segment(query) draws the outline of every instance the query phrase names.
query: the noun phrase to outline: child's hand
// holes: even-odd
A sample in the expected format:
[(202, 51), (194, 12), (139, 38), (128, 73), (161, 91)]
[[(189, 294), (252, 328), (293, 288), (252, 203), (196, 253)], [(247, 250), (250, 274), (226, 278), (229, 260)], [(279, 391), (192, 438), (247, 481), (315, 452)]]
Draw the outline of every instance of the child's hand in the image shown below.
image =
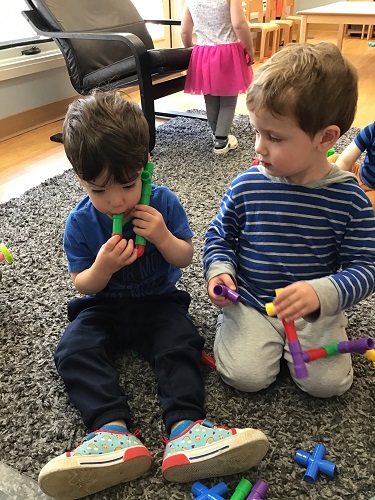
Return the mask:
[(287, 286), (277, 295), (273, 302), (275, 313), (279, 319), (282, 319), (289, 322), (297, 320), (319, 309), (320, 303), (318, 296), (312, 286), (306, 282), (300, 281)]
[(254, 52), (252, 48), (251, 50), (245, 51), (245, 57), (247, 65), (248, 66), (250, 66), (254, 64)]
[(111, 276), (125, 266), (132, 264), (137, 258), (137, 253), (135, 249), (133, 240), (126, 240), (118, 235), (114, 235), (104, 244), (103, 244), (98, 253), (95, 262), (95, 266), (97, 270), (101, 270), (102, 272)]
[(233, 290), (236, 290), (236, 287), (230, 275), (225, 273), (223, 273), (212, 278), (208, 283), (208, 294), (211, 301), (216, 305), (221, 308), (225, 307), (234, 302), (227, 298), (223, 296), (218, 296), (213, 292), (215, 285), (224, 285)]
[(135, 234), (142, 236), (148, 241), (152, 243), (157, 247), (162, 244), (169, 235), (169, 231), (161, 214), (154, 208), (147, 205), (143, 205), (137, 204), (130, 214), (134, 217), (132, 221)]

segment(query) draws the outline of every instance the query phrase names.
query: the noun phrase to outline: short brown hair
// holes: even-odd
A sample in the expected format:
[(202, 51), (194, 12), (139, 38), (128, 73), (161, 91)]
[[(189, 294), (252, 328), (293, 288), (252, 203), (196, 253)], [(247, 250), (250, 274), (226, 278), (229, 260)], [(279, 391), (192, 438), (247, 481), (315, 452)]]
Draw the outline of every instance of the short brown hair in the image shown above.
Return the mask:
[(81, 179), (88, 182), (92, 181), (105, 171), (107, 175), (107, 182), (116, 182), (122, 184), (132, 181), (148, 162), (149, 132), (147, 122), (139, 105), (126, 99), (118, 92), (103, 92), (95, 91), (90, 96), (78, 99), (70, 104), (63, 124), (63, 142), (66, 154), (74, 170)]
[(275, 116), (287, 116), (295, 120), (299, 127), (312, 137), (321, 130), (330, 125), (337, 125), (340, 129), (341, 136), (349, 129), (354, 119), (358, 96), (358, 78), (356, 69), (342, 54), (335, 44), (324, 42), (314, 44), (290, 44), (275, 54), (264, 64), (256, 72), (254, 79), (247, 92), (246, 101), (248, 110), (256, 113), (264, 108)]

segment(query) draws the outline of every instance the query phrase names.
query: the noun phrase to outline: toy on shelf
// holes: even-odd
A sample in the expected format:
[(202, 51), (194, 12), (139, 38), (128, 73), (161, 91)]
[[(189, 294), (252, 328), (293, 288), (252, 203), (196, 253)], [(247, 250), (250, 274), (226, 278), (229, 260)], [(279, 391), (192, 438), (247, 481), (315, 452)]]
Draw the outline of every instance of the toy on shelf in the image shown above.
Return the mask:
[[(349, 353), (357, 353), (362, 354), (367, 358), (373, 361), (374, 368), (375, 366), (375, 342), (370, 338), (365, 338), (351, 341), (337, 342), (330, 344), (324, 345), (314, 349), (302, 350), (295, 327), (294, 322), (288, 322), (282, 320), (284, 327), (289, 348), (291, 354), (296, 378), (300, 379), (308, 376), (306, 364), (315, 360), (334, 355)], [(267, 315), (271, 316), (275, 315), (273, 303), (267, 303), (265, 307)], [(283, 289), (278, 289), (275, 292), (277, 296)]]
[(324, 457), (326, 450), (325, 446), (321, 444), (317, 444), (314, 449), (312, 455), (302, 450), (297, 450), (295, 457), (295, 462), (302, 466), (307, 467), (304, 476), (304, 480), (310, 483), (314, 483), (316, 479), (319, 472), (323, 474), (328, 476), (333, 477), (336, 471), (336, 464), (330, 461), (324, 460)]
[[(142, 185), (142, 190), (140, 199), (139, 204), (148, 205), (150, 204), (150, 200), (152, 188), (152, 177), (154, 169), (154, 165), (152, 162), (148, 162), (146, 166), (141, 175)], [(146, 239), (140, 235), (136, 235), (135, 242), (135, 246), (137, 250), (138, 258), (140, 258), (144, 253), (146, 243)]]
[(241, 298), (239, 293), (235, 291), (224, 285), (216, 285), (213, 290), (214, 294), (218, 296), (223, 296), (234, 302), (238, 302)]
[(227, 485), (223, 482), (219, 483), (212, 488), (208, 488), (199, 482), (195, 482), (192, 486), (192, 492), (195, 497), (195, 500), (225, 500), (221, 495), (225, 495), (228, 490)]
[(124, 214), (122, 213), (120, 214), (113, 214), (112, 219), (112, 236), (116, 235), (120, 235), (122, 238), (123, 224)]
[(244, 478), (242, 478), (236, 488), (234, 492), (230, 498), (230, 500), (246, 500), (252, 488), (252, 483), (248, 480)]

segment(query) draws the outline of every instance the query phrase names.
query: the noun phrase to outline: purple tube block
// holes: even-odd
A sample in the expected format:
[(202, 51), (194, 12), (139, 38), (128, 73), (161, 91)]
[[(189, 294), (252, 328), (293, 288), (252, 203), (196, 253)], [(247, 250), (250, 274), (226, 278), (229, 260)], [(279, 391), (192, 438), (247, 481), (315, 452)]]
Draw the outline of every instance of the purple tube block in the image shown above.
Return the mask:
[(338, 351), (341, 353), (349, 353), (353, 352), (363, 354), (368, 350), (374, 349), (374, 341), (370, 338), (361, 338), (361, 339), (343, 342), (338, 342)]
[(301, 350), (300, 341), (291, 341), (287, 343), (292, 357), (295, 375), (297, 379), (307, 378), (308, 374), (308, 371), (305, 363), (303, 357), (303, 351)]
[(302, 450), (297, 450), (295, 457), (295, 461), (300, 465), (307, 467), (304, 476), (305, 481), (309, 483), (314, 483), (319, 472), (328, 476), (333, 477), (335, 473), (336, 469), (336, 464), (323, 459), (326, 451), (325, 446), (321, 444), (317, 444), (314, 449), (312, 455)]
[(195, 500), (225, 500), (221, 495), (225, 495), (228, 490), (227, 485), (223, 482), (219, 483), (210, 489), (199, 482), (195, 482), (192, 486), (192, 492), (195, 497)]
[(213, 290), (216, 296), (223, 296), (234, 302), (238, 302), (240, 299), (240, 294), (224, 285), (216, 285)]
[(266, 482), (262, 480), (258, 480), (253, 486), (249, 495), (246, 500), (263, 500), (268, 490), (268, 486)]

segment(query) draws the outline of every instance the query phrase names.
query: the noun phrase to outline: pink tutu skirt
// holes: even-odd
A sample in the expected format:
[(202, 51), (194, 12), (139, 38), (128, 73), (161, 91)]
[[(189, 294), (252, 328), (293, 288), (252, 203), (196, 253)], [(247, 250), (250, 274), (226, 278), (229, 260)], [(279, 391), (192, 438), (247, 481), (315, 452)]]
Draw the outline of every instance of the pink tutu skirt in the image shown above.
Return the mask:
[(240, 93), (245, 93), (253, 78), (253, 74), (252, 67), (247, 65), (247, 59), (243, 44), (239, 42), (228, 44), (223, 44), (212, 46), (195, 45), (193, 49), (188, 69), (184, 92), (191, 94), (210, 94), (216, 96), (234, 96)]

